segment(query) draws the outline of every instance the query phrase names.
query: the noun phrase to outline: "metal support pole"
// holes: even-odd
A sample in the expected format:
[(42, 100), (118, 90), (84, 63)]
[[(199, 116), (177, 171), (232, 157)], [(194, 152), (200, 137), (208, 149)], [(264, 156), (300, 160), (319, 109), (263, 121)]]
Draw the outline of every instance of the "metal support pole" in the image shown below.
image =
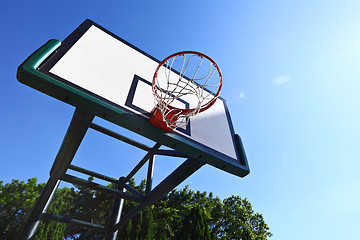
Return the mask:
[(150, 206), (156, 202), (191, 175), (204, 165), (203, 163), (191, 158), (189, 158), (175, 170), (149, 193), (146, 197), (144, 201), (124, 217), (120, 222), (115, 225), (113, 229), (114, 231), (118, 229), (122, 226), (132, 218), (142, 211), (145, 207)]
[(94, 115), (76, 109), (75, 111), (69, 127), (56, 157), (50, 173), (50, 177), (45, 187), (35, 205), (29, 217), (19, 238), (19, 240), (25, 240), (34, 239), (37, 230), (40, 224), (41, 219), (40, 218), (42, 213), (45, 213), (58, 186), (60, 181), (60, 177), (65, 173), (69, 166), (88, 128), (94, 117)]
[[(116, 240), (118, 232), (118, 230), (113, 231), (115, 230), (113, 228), (120, 220), (122, 211), (124, 203), (124, 198), (115, 197), (114, 200), (113, 204), (109, 221), (109, 225), (107, 234), (105, 239), (108, 240)], [(125, 188), (123, 186), (125, 183), (125, 178), (123, 177), (121, 177), (118, 182), (117, 186), (117, 190), (121, 190), (124, 192), (125, 192)]]
[(22, 232), (22, 235), (20, 235), (19, 239), (34, 239), (36, 231), (40, 225), (41, 221), (41, 214), (45, 213), (53, 197), (60, 182), (61, 181), (51, 177), (50, 177), (45, 186), (39, 198), (35, 204)]
[(148, 151), (148, 152), (142, 159), (128, 175), (126, 178), (128, 182), (131, 179), (147, 161), (154, 153), (156, 151), (161, 147), (161, 144), (157, 143)]
[(145, 195), (147, 195), (151, 192), (152, 186), (153, 175), (154, 167), (154, 158), (155, 158), (153, 154), (149, 159), (148, 171), (147, 175), (146, 186)]

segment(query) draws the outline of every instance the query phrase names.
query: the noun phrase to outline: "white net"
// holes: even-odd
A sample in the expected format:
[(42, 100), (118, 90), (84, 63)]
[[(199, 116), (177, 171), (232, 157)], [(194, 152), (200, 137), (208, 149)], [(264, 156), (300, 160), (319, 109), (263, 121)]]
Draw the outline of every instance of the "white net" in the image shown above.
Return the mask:
[(210, 58), (203, 54), (189, 51), (171, 55), (162, 62), (157, 69), (153, 81), (153, 91), (155, 99), (155, 105), (161, 112), (164, 121), (168, 127), (172, 129), (185, 127), (189, 123), (189, 118), (210, 107), (216, 100), (220, 93), (222, 82), (222, 77), (221, 72), (216, 63)]

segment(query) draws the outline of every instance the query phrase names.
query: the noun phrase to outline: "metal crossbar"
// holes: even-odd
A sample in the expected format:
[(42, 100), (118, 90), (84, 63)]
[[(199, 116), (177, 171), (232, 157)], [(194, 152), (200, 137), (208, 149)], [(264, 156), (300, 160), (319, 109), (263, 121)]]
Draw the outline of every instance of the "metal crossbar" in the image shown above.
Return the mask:
[(117, 184), (118, 182), (118, 180), (114, 178), (109, 177), (95, 172), (73, 165), (70, 165), (69, 168), (70, 169), (78, 172), (83, 173), (90, 176), (110, 182)]
[(59, 222), (70, 224), (87, 228), (100, 231), (105, 232), (107, 231), (106, 227), (102, 225), (91, 223), (84, 221), (79, 220), (64, 216), (57, 215), (49, 213), (43, 213), (41, 216), (42, 219), (53, 220)]
[(136, 202), (142, 202), (144, 199), (144, 197), (135, 196), (121, 191), (95, 183), (91, 181), (85, 180), (68, 174), (64, 174), (60, 179), (64, 181), (78, 185), (84, 186), (90, 189), (103, 192), (109, 194), (113, 196), (119, 197)]

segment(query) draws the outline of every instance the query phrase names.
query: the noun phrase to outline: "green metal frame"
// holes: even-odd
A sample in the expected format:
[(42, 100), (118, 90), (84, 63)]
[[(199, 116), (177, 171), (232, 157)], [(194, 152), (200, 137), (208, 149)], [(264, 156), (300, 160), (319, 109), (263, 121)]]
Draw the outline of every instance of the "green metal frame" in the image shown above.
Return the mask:
[[(76, 109), (66, 134), (54, 162), (50, 172), (50, 176), (31, 213), (20, 235), (19, 240), (30, 240), (35, 238), (38, 227), (43, 219), (52, 220), (104, 232), (106, 233), (106, 240), (115, 240), (120, 227), (136, 215), (146, 207), (152, 205), (204, 165), (202, 163), (190, 157), (184, 162), (159, 184), (153, 189), (152, 185), (154, 156), (164, 154), (169, 155), (168, 151), (159, 151), (161, 144), (157, 143), (152, 147), (146, 146), (140, 143), (119, 134), (115, 134), (108, 130), (101, 127), (101, 132), (117, 139), (146, 151), (147, 153), (126, 177), (121, 177), (118, 181), (112, 178), (71, 164), (74, 156), (92, 122), (95, 115)], [(113, 196), (114, 200), (108, 224), (104, 226), (71, 218), (67, 216), (61, 216), (47, 213), (47, 209), (61, 180), (64, 181), (108, 194)], [(145, 194), (143, 194), (127, 184), (130, 180), (139, 170), (147, 161), (149, 161)], [(67, 174), (68, 169), (107, 181), (117, 184), (117, 190), (100, 184)], [(140, 204), (126, 215), (121, 218), (121, 213), (124, 200), (136, 202)], [(179, 155), (176, 151), (173, 156)], [(180, 155), (181, 159), (185, 156)]]
[(176, 150), (177, 151), (205, 164), (209, 164), (235, 175), (243, 177), (250, 173), (245, 153), (239, 135), (234, 135), (235, 143), (239, 156), (239, 161), (227, 160), (223, 160), (220, 153), (211, 152), (203, 146), (190, 141), (178, 135), (165, 132), (149, 124), (146, 120), (107, 103), (99, 99), (69, 85), (63, 82), (57, 80), (39, 71), (38, 67), (52, 55), (61, 44), (60, 40), (51, 40), (36, 51), (19, 66), (17, 74), (17, 79), (21, 82), (48, 95), (65, 102), (81, 110), (95, 115), (135, 132), (156, 142)]

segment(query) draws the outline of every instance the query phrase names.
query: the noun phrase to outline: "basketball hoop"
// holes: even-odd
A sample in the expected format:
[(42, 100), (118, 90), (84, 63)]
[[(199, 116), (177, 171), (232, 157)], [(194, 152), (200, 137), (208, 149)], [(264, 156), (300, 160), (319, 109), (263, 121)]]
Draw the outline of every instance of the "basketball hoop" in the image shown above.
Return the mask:
[(213, 59), (204, 54), (193, 51), (184, 51), (170, 55), (161, 62), (156, 69), (153, 79), (152, 86), (155, 102), (155, 106), (150, 115), (150, 123), (168, 132), (178, 128), (183, 128), (188, 124), (189, 118), (210, 108), (216, 101), (220, 93), (222, 85), (222, 75), (220, 69)]

